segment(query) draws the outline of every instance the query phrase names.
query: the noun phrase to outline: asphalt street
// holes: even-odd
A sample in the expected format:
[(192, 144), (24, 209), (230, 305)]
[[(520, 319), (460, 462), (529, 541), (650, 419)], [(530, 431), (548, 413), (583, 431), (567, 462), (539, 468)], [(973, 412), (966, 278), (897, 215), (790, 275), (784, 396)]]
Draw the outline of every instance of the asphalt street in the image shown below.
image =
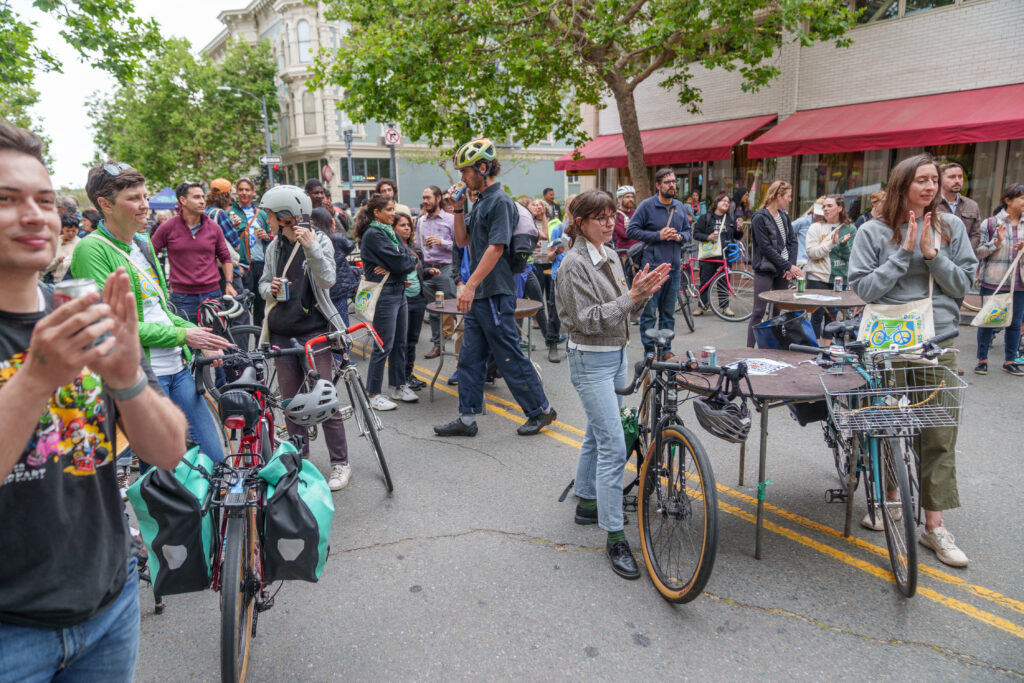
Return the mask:
[[(488, 411), (475, 438), (440, 439), (430, 427), (457, 416), (456, 391), (442, 384), (432, 404), (425, 389), (419, 402), (385, 413), (382, 439), (396, 487), (389, 496), (366, 444), (350, 436), (353, 479), (347, 489), (334, 495), (336, 510), (329, 561), (319, 584), (288, 582), (280, 589), (274, 608), (260, 616), (249, 665), (250, 681), (405, 680), (653, 680), (718, 679), (1021, 680), (1024, 676), (1024, 534), (1019, 523), (1023, 427), (1020, 415), (1023, 380), (1000, 372), (1001, 334), (993, 347), (991, 375), (973, 375), (976, 330), (963, 326), (958, 344), (970, 386), (957, 455), (962, 508), (946, 513), (946, 524), (970, 558), (969, 569), (948, 568), (921, 547), (919, 591), (911, 600), (899, 595), (891, 581), (883, 534), (856, 527), (850, 539), (841, 537), (844, 505), (825, 503), (824, 491), (837, 486), (837, 476), (817, 423), (801, 428), (784, 409), (772, 411), (769, 423), (767, 509), (764, 560), (753, 559), (758, 436), (755, 429), (749, 440), (744, 486), (737, 485), (738, 448), (701, 431), (688, 404), (679, 413), (705, 444), (719, 487), (719, 547), (714, 571), (704, 594), (685, 606), (664, 602), (645, 574), (633, 583), (613, 575), (604, 552), (605, 532), (573, 524), (574, 498), (559, 504), (557, 498), (572, 477), (585, 419), (565, 362), (550, 364), (537, 331), (535, 357), (559, 421), (540, 435), (520, 438), (514, 431), (524, 418), (501, 380), (487, 387)], [(213, 591), (168, 597), (165, 614), (154, 615), (151, 590), (143, 586), (138, 681), (211, 681), (219, 679), (219, 604)], [(727, 323), (707, 314), (689, 335), (680, 319), (673, 350), (743, 346), (746, 324)], [(438, 362), (421, 358), (430, 343), (426, 326), (416, 360), (419, 376), (427, 380)], [(628, 513), (626, 536), (640, 559), (636, 514)], [(312, 459), (325, 473), (329, 467), (323, 443), (315, 443)], [(637, 327), (631, 327), (630, 358), (641, 358)], [(854, 517), (865, 513), (860, 490)]]

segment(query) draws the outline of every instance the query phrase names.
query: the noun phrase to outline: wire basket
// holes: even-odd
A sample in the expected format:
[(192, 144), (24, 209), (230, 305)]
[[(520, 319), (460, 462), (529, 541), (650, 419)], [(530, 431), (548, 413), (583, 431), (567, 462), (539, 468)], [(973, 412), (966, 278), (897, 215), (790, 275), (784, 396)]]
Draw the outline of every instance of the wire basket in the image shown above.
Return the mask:
[(872, 372), (874, 389), (869, 385), (855, 390), (835, 391), (830, 389), (827, 374), (821, 378), (829, 411), (836, 426), (842, 431), (898, 431), (904, 434), (919, 434), (921, 429), (960, 426), (966, 382), (945, 366), (910, 365), (889, 369), (879, 369)]

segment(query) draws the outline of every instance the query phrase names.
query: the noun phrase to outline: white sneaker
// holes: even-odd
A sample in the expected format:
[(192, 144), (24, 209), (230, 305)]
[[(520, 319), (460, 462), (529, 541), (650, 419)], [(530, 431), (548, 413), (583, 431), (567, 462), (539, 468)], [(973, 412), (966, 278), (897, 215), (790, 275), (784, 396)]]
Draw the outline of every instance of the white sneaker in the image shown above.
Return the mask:
[(919, 543), (924, 546), (933, 550), (940, 561), (948, 565), (956, 567), (967, 567), (968, 559), (964, 552), (956, 546), (954, 537), (944, 526), (940, 526), (931, 532), (923, 531), (920, 536)]
[(417, 402), (419, 399), (418, 395), (409, 388), (408, 385), (402, 385), (398, 388), (392, 387), (389, 393), (390, 398), (394, 400), (400, 400), (409, 403)]
[(331, 491), (336, 491), (341, 490), (349, 484), (351, 477), (351, 467), (347, 464), (332, 464), (331, 471), (328, 480), (328, 485)]
[(376, 411), (388, 411), (397, 409), (397, 404), (390, 400), (382, 394), (375, 395), (377, 396), (370, 397), (369, 402), (371, 408)]
[[(884, 525), (881, 510), (876, 511), (874, 521), (872, 521), (870, 513), (866, 513), (864, 517), (861, 521), (861, 525), (865, 528), (875, 531), (884, 531)], [(891, 518), (896, 522), (902, 521), (902, 507), (892, 506), (890, 509)]]
[(728, 316), (732, 317), (736, 315), (734, 311), (729, 307), (727, 306), (723, 311), (723, 313), (727, 316)]

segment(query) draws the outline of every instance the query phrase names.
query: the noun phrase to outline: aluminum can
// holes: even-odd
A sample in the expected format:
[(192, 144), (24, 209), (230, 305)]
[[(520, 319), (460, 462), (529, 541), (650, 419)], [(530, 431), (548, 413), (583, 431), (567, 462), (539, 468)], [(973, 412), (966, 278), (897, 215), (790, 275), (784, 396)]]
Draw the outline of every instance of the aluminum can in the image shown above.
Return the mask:
[(435, 304), (440, 307), (444, 305), (445, 296), (443, 291), (437, 290), (439, 291), (435, 291)]
[(806, 277), (797, 278), (797, 289), (798, 293), (804, 293), (806, 286)]
[(845, 287), (844, 286), (844, 277), (835, 277), (834, 280), (834, 291), (844, 291)]
[(464, 195), (467, 189), (466, 184), (462, 181), (457, 181), (452, 187), (450, 191), (450, 197), (455, 201), (460, 201)]
[(275, 297), (276, 300), (281, 302), (288, 301), (290, 296), (290, 280), (286, 278), (281, 278), (281, 285)]
[[(53, 285), (54, 292), (52, 297), (56, 308), (75, 299), (93, 292), (100, 293), (100, 289), (92, 279), (86, 278), (76, 278), (78, 279), (64, 280)], [(107, 331), (88, 346), (91, 348), (101, 343), (111, 334)]]
[(715, 346), (704, 346), (701, 350), (701, 364), (711, 366), (717, 366), (717, 351)]

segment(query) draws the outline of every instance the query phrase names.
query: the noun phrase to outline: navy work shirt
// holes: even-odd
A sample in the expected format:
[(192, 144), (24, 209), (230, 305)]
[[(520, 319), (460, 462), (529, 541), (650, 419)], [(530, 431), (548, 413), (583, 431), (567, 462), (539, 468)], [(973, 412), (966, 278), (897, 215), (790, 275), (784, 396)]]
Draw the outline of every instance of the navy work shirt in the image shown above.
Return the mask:
[[(641, 241), (648, 244), (643, 254), (642, 265), (650, 264), (652, 268), (663, 263), (670, 263), (674, 270), (680, 266), (681, 256), (681, 247), (691, 239), (690, 222), (686, 215), (682, 202), (673, 198), (670, 206), (663, 205), (657, 194), (641, 202), (629, 222), (626, 234), (629, 239)], [(667, 226), (672, 227), (680, 233), (682, 241), (665, 241), (660, 238), (660, 231)], [(669, 213), (673, 206), (674, 211), (670, 224)]]
[(498, 295), (516, 296), (516, 289), (511, 268), (511, 260), (509, 251), (513, 230), (520, 218), (513, 199), (503, 190), (500, 183), (496, 182), (481, 192), (477, 201), (466, 219), (470, 241), (469, 248), (471, 273), (476, 270), (488, 246), (501, 244), (505, 246), (505, 251), (492, 270), (476, 289), (475, 300)]

